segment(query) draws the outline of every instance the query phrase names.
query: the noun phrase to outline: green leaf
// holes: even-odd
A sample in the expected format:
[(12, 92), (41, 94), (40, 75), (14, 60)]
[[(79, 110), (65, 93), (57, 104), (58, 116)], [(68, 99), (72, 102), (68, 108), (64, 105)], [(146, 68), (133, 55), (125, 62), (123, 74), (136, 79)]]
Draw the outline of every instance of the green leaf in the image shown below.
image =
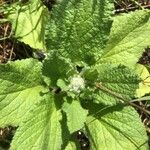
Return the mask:
[(145, 96), (140, 98), (134, 99), (133, 98), (132, 102), (143, 101), (148, 101), (146, 102), (150, 101), (150, 96)]
[(50, 94), (47, 94), (43, 96), (43, 101), (37, 105), (36, 106), (29, 114), (27, 120), (21, 124), (16, 133), (12, 142), (11, 146), (11, 150), (17, 150), (15, 149), (26, 150), (57, 150), (61, 149), (62, 139), (61, 130), (61, 126), (60, 122), (62, 115), (61, 117), (61, 113), (59, 109), (56, 109), (57, 106), (56, 105), (54, 102), (54, 96)]
[(83, 109), (79, 101), (74, 100), (70, 103), (65, 102), (63, 105), (63, 108), (62, 108), (65, 113), (66, 113), (67, 119), (67, 123), (70, 133), (72, 133), (80, 129), (84, 126), (84, 121), (85, 123), (88, 112), (87, 110)]
[(67, 144), (64, 149), (65, 150), (80, 150), (81, 148), (80, 144), (77, 138), (77, 132), (73, 133), (70, 137), (70, 138), (67, 142)]
[(148, 150), (148, 142), (147, 144), (148, 139), (146, 134), (145, 129), (139, 118), (139, 116), (133, 108), (129, 107), (124, 107), (123, 110), (119, 111), (120, 107), (121, 106), (117, 106), (113, 108), (109, 108), (105, 114), (100, 114), (94, 117), (90, 116), (89, 117), (86, 125), (89, 136), (91, 149), (94, 150), (101, 150), (99, 149), (106, 150)]
[(70, 141), (69, 141), (65, 149), (66, 150), (77, 150), (76, 144), (74, 142)]
[(112, 22), (111, 16), (112, 14), (113, 6), (113, 2), (110, 0), (97, 0), (99, 1), (92, 0), (86, 1), (88, 0), (60, 0), (54, 8), (51, 15), (51, 19), (47, 27), (46, 41), (47, 47), (48, 50), (57, 51), (63, 56), (71, 58), (72, 61), (85, 61), (89, 63), (93, 60), (93, 53), (97, 53), (104, 48), (108, 39), (108, 35), (109, 35)]
[(17, 39), (29, 45), (33, 48), (38, 49), (45, 49), (45, 42), (44, 38), (45, 34), (45, 28), (48, 18), (48, 10), (42, 5), (41, 0), (30, 0), (27, 4), (23, 5), (23, 6), (15, 4), (11, 6), (11, 7), (8, 14), (7, 15), (8, 19), (12, 22), (12, 24), (14, 35)]
[[(124, 66), (116, 66), (109, 64), (110, 65), (106, 65), (102, 64), (104, 65), (98, 65), (94, 68), (91, 68), (91, 70), (95, 70), (99, 74), (94, 86), (96, 87), (95, 91), (92, 90), (90, 95), (88, 90), (88, 96), (92, 98), (89, 98), (93, 100), (97, 103), (103, 103), (106, 105), (113, 105), (121, 101), (122, 103), (122, 101), (121, 98), (125, 99), (125, 100), (129, 101), (130, 100), (134, 97), (136, 90), (140, 81), (139, 77), (133, 72), (133, 70), (128, 68)], [(89, 79), (90, 78), (86, 78), (87, 82)], [(118, 98), (118, 95), (119, 97), (122, 97), (120, 98)]]
[(92, 67), (88, 67), (84, 69), (86, 70), (83, 71), (84, 78), (88, 80), (88, 81), (93, 83), (94, 82), (96, 81), (99, 75), (97, 69), (96, 71), (95, 67), (90, 68)]
[(57, 82), (57, 86), (61, 88), (62, 91), (68, 91), (69, 89), (69, 88), (66, 84), (64, 80), (60, 79), (58, 79)]
[(0, 126), (4, 126), (9, 124), (13, 125), (18, 126), (20, 123), (26, 116), (28, 112), (33, 106), (33, 105), (39, 101), (40, 101), (41, 97), (40, 92), (41, 92), (46, 89), (42, 86), (41, 67), (41, 63), (36, 60), (32, 59), (27, 59), (25, 60), (17, 61), (8, 63), (4, 65), (0, 65), (0, 81), (1, 85), (0, 86)]
[(144, 51), (144, 47), (145, 49), (149, 44), (150, 46), (150, 11), (148, 10), (137, 10), (139, 11), (132, 12), (128, 14), (123, 14), (114, 18), (113, 26), (111, 32), (110, 39), (100, 58), (99, 63), (108, 63), (121, 64), (132, 67), (136, 64)]
[(136, 96), (138, 98), (139, 98), (147, 94), (150, 94), (150, 74), (146, 67), (143, 65), (137, 64), (136, 67), (136, 71), (138, 75), (139, 73), (139, 77), (140, 76), (142, 80), (139, 84), (139, 88), (137, 89), (135, 97)]
[(52, 53), (48, 55), (47, 60), (46, 58), (43, 64), (43, 74), (45, 82), (50, 86), (55, 86), (53, 87), (57, 86), (57, 80), (60, 79), (68, 79), (68, 77), (72, 75), (75, 71), (75, 69), (72, 64), (70, 60), (70, 59), (65, 58), (61, 56), (57, 53)]

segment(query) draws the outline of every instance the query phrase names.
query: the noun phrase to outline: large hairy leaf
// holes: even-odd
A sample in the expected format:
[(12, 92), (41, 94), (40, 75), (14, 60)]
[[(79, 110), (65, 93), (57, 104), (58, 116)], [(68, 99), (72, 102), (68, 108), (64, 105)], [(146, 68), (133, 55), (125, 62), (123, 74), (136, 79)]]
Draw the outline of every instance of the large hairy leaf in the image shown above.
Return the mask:
[(50, 19), (49, 24), (47, 27), (47, 31), (46, 42), (48, 50), (58, 51), (64, 56), (69, 57), (74, 61), (88, 61), (89, 64), (90, 62), (90, 56), (98, 52), (104, 48), (107, 41), (111, 26), (112, 22), (111, 18), (113, 7), (113, 2), (110, 0), (59, 0), (56, 6), (53, 10), (51, 16), (51, 21)]
[(99, 63), (110, 63), (121, 64), (126, 65), (132, 67), (136, 64), (140, 57), (146, 47), (150, 45), (150, 11), (148, 10), (142, 10), (138, 11), (132, 12), (128, 14), (125, 14), (115, 17), (114, 20), (110, 37), (110, 39), (103, 53), (100, 57)]
[(31, 59), (27, 59), (25, 60), (17, 61), (9, 63), (5, 65), (0, 65), (0, 93), (0, 126), (9, 125), (7, 124), (15, 125), (17, 126), (24, 118), (30, 109), (36, 102), (40, 101), (41, 97), (40, 92), (45, 89), (42, 87), (41, 72), (41, 63), (35, 60)]
[(45, 33), (45, 28), (48, 18), (48, 10), (42, 5), (41, 0), (31, 0), (25, 5), (15, 5), (17, 4), (12, 5), (9, 9), (9, 11), (7, 14), (8, 19), (12, 22), (12, 26), (14, 34), (15, 37), (19, 40), (25, 43), (30, 45), (32, 48), (39, 49), (45, 49), (45, 43), (44, 39)]
[[(127, 101), (131, 100), (134, 96), (137, 88), (140, 81), (139, 77), (134, 73), (132, 69), (128, 69), (128, 68), (124, 66), (120, 66), (108, 65), (102, 64), (104, 65), (98, 65), (91, 69), (93, 72), (96, 71), (98, 72), (98, 76), (96, 81), (95, 82), (96, 84), (94, 85), (98, 88), (96, 90), (91, 92), (91, 95), (89, 92), (89, 97), (91, 97), (96, 103), (100, 103), (109, 104), (113, 105), (123, 100), (122, 99), (122, 98), (126, 100)], [(91, 80), (92, 73), (90, 77), (86, 76), (86, 73), (85, 76), (86, 80)], [(90, 73), (90, 70), (89, 71)]]
[(17, 150), (15, 149), (22, 150), (57, 150), (61, 149), (62, 139), (61, 130), (61, 126), (60, 122), (61, 118), (61, 113), (59, 109), (57, 111), (54, 101), (54, 96), (50, 94), (47, 94), (42, 97), (44, 97), (42, 102), (37, 105), (36, 106), (29, 114), (27, 120), (21, 124), (16, 133), (12, 143), (11, 146), (11, 150)]
[(89, 136), (91, 148), (93, 150), (121, 150), (149, 150), (147, 142), (148, 140), (147, 136), (145, 132), (145, 129), (141, 122), (138, 115), (134, 109), (130, 107), (126, 107), (122, 108), (124, 110), (120, 110), (120, 106), (116, 106), (111, 108), (110, 108), (105, 111), (105, 114), (98, 114), (95, 116), (89, 116), (87, 123), (87, 129)]
[(48, 85), (52, 87), (55, 87), (57, 83), (58, 78), (59, 79), (69, 79), (67, 78), (75, 72), (75, 69), (72, 64), (70, 59), (65, 58), (65, 57), (60, 56), (60, 54), (56, 53), (50, 53), (47, 58), (47, 59), (44, 60), (42, 71), (44, 79), (44, 80), (47, 84)]
[(84, 126), (84, 122), (86, 121), (86, 116), (87, 118), (88, 111), (82, 108), (80, 103), (78, 103), (80, 102), (75, 100), (71, 103), (69, 103), (65, 102), (63, 106), (63, 110), (66, 114), (67, 118), (67, 122), (68, 128), (70, 132), (71, 133), (72, 133), (78, 130)]

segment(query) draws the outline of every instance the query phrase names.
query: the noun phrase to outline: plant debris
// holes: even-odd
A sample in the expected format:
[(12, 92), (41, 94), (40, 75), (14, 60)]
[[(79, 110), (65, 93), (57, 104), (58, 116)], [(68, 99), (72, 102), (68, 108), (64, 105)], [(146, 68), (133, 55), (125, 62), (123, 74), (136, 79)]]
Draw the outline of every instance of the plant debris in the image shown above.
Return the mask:
[(3, 148), (4, 150), (8, 150), (10, 146), (10, 143), (14, 135), (17, 128), (17, 127), (8, 126), (4, 128), (0, 128), (0, 148)]
[(133, 11), (137, 9), (142, 9), (142, 7), (149, 9), (150, 9), (150, 0), (116, 0), (114, 1), (115, 5), (115, 13), (121, 13), (126, 12)]

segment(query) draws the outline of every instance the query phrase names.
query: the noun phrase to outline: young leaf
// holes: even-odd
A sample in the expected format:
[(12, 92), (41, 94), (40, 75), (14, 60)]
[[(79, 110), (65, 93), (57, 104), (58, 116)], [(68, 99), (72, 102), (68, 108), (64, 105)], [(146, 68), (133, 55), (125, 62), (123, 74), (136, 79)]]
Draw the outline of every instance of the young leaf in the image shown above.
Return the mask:
[(116, 106), (112, 112), (112, 108), (108, 109), (106, 114), (105, 115), (101, 115), (101, 114), (94, 117), (90, 116), (89, 117), (87, 123), (87, 129), (89, 136), (91, 149), (94, 150), (101, 150), (99, 149), (106, 150), (149, 150), (147, 142), (148, 140), (147, 136), (145, 132), (145, 129), (139, 118), (139, 116), (133, 108), (129, 107), (124, 107), (122, 111), (117, 111), (117, 109), (120, 109), (120, 106)]
[(103, 48), (104, 48), (106, 43), (108, 39), (108, 35), (109, 35), (112, 22), (111, 16), (112, 14), (113, 6), (113, 2), (110, 0), (87, 0), (60, 0), (54, 8), (51, 15), (51, 19), (47, 27), (46, 42), (48, 51), (49, 50), (55, 51), (59, 51), (61, 55), (71, 58), (72, 61), (88, 61), (88, 63), (90, 63), (89, 58), (93, 56), (95, 52), (96, 53), (97, 53)]
[[(90, 70), (94, 70), (99, 73), (97, 80), (95, 85), (97, 89), (94, 92), (92, 91), (91, 95), (89, 93), (89, 97), (90, 96), (93, 95), (93, 100), (98, 103), (103, 103), (107, 105), (109, 104), (113, 105), (117, 102), (123, 101), (120, 99), (122, 98), (127, 100), (127, 101), (132, 99), (134, 97), (136, 89), (138, 88), (138, 83), (139, 85), (140, 80), (136, 74), (132, 72), (134, 71), (124, 66), (105, 65), (104, 64), (102, 65), (98, 65)], [(88, 78), (85, 79), (88, 81)], [(119, 98), (120, 96), (121, 98)]]
[(3, 65), (0, 65), (0, 84), (1, 82), (0, 91), (0, 126), (8, 125), (9, 124), (13, 125), (18, 126), (21, 121), (25, 118), (28, 112), (33, 106), (36, 102), (37, 103), (41, 98), (40, 92), (45, 89), (42, 85), (41, 68), (41, 63), (33, 59), (28, 59), (24, 60), (18, 61), (8, 63)]
[(48, 19), (48, 11), (42, 4), (41, 0), (30, 0), (26, 5), (20, 6), (22, 5), (17, 5), (15, 4), (10, 7), (7, 15), (8, 19), (12, 22), (12, 24), (14, 35), (17, 39), (25, 43), (30, 45), (32, 48), (39, 49), (45, 49), (45, 43), (44, 39), (45, 33), (45, 27)]
[(80, 103), (78, 102), (80, 101), (73, 100), (72, 103), (69, 103), (65, 102), (62, 109), (64, 109), (62, 110), (66, 113), (67, 119), (67, 123), (70, 133), (72, 133), (80, 129), (84, 126), (84, 122), (86, 121), (86, 116), (87, 118), (88, 111), (82, 108)]
[(100, 59), (99, 63), (108, 63), (121, 64), (132, 67), (136, 64), (144, 50), (149, 44), (150, 46), (150, 11), (148, 10), (142, 10), (138, 11), (132, 12), (128, 14), (124, 14), (120, 16), (115, 17), (114, 20), (112, 29), (109, 42), (108, 43), (103, 53), (100, 57)]
[(56, 105), (54, 102), (55, 99), (53, 95), (49, 94), (45, 94), (47, 95), (44, 95), (43, 101), (37, 105), (36, 106), (28, 115), (28, 117), (26, 121), (21, 124), (16, 133), (11, 145), (11, 150), (17, 150), (15, 149), (26, 150), (57, 150), (61, 149), (62, 139), (61, 130), (61, 126), (60, 122), (61, 118), (61, 113), (59, 109), (57, 111), (56, 106)]
[(58, 53), (50, 53), (50, 54), (47, 59), (46, 58), (43, 64), (43, 68), (42, 70), (45, 82), (50, 86), (55, 86), (53, 87), (57, 86), (57, 80), (60, 79), (69, 79), (67, 78), (75, 72), (75, 69), (72, 64), (70, 60), (71, 59), (68, 59), (59, 55)]

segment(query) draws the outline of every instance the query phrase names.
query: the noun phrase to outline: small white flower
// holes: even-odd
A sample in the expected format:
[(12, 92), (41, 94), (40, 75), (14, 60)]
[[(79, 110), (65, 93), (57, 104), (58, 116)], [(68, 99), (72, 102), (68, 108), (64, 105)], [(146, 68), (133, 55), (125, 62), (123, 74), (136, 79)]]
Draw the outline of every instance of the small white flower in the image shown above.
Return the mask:
[(81, 76), (77, 75), (79, 76), (75, 76), (71, 78), (69, 86), (70, 91), (72, 91), (76, 93), (80, 93), (82, 89), (83, 90), (85, 87), (85, 81), (84, 80)]

